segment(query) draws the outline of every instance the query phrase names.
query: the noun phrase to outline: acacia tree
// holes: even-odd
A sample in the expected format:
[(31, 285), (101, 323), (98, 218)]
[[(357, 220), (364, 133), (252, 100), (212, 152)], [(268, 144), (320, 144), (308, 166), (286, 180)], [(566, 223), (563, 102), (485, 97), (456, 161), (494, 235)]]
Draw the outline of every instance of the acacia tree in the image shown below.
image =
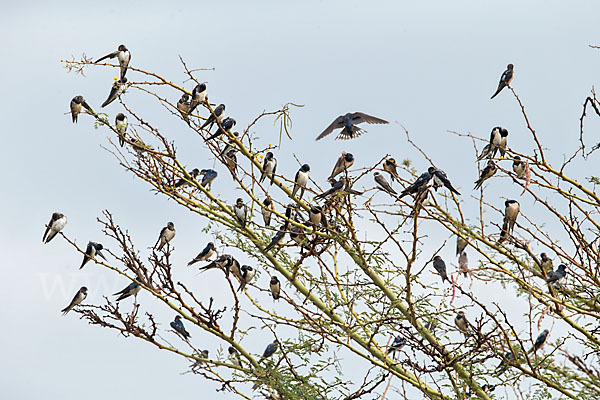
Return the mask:
[[(107, 114), (87, 110), (97, 126), (109, 133), (110, 151), (124, 169), (144, 181), (155, 191), (202, 217), (218, 248), (217, 254), (196, 265), (222, 268), (223, 274), (204, 272), (225, 290), (222, 299), (207, 298), (193, 290), (193, 284), (177, 280), (178, 268), (171, 263), (172, 247), (169, 243), (145, 257), (108, 210), (99, 220), (105, 234), (119, 247), (108, 261), (93, 257), (94, 262), (142, 286), (139, 295), (119, 302), (107, 296), (103, 304), (81, 304), (73, 310), (91, 324), (119, 331), (124, 336), (138, 338), (190, 361), (189, 371), (221, 384), (220, 389), (247, 398), (259, 395), (271, 399), (347, 399), (387, 397), (449, 399), (501, 397), (502, 389), (518, 398), (600, 398), (599, 345), (599, 222), (600, 198), (596, 192), (597, 177), (584, 184), (568, 173), (574, 160), (584, 161), (582, 116), (582, 146), (557, 167), (552, 165), (517, 93), (509, 85), (535, 147), (530, 153), (507, 149), (504, 158), (493, 163), (498, 172), (475, 191), (479, 206), (476, 212), (463, 210), (461, 196), (426, 186), (403, 197), (371, 187), (358, 197), (345, 188), (370, 184), (372, 174), (381, 169), (389, 154), (373, 165), (356, 165), (341, 172), (347, 180), (341, 190), (323, 199), (314, 197), (330, 188), (321, 178), (311, 179), (304, 195), (292, 194), (294, 181), (276, 173), (261, 181), (263, 156), (277, 147), (257, 148), (252, 128), (259, 120), (272, 119), (293, 143), (290, 127), (294, 103), (260, 115), (237, 134), (224, 128), (218, 119), (211, 132), (203, 123), (215, 112), (214, 105), (205, 100), (190, 113), (173, 101), (192, 92), (155, 72), (129, 67), (141, 80), (128, 82), (128, 90), (137, 90), (158, 100), (174, 118), (181, 118), (229, 175), (216, 178), (229, 180), (248, 209), (248, 220), (237, 218), (233, 202), (214, 193), (198, 171), (187, 170), (168, 134), (122, 97), (118, 99), (130, 122), (125, 133)], [(442, 230), (479, 263), (468, 266), (465, 252), (459, 266), (442, 285), (426, 283), (423, 272), (441, 268), (435, 260), (445, 242), (432, 255), (425, 252), (427, 231)], [(522, 209), (512, 230), (501, 201), (485, 197), (485, 187), (498, 179), (523, 188), (523, 198), (535, 199), (535, 209)], [(472, 289), (472, 282), (487, 282), (489, 288), (519, 298), (525, 309), (510, 313), (494, 301), (482, 301)], [(188, 330), (194, 327), (194, 338), (168, 336), (169, 326), (155, 317), (157, 304), (145, 305), (147, 297), (153, 297), (182, 320)], [(396, 191), (409, 187), (421, 173), (407, 159), (398, 165)], [(551, 336), (545, 348), (535, 343), (542, 326), (562, 326), (567, 335)], [(96, 64), (85, 58), (65, 62), (68, 70), (81, 72), (90, 67), (119, 68), (112, 64)], [(241, 291), (238, 287), (242, 276), (237, 259), (258, 271)], [(198, 347), (202, 335), (213, 335), (222, 345), (215, 350)], [(270, 339), (260, 344), (246, 340), (251, 329), (262, 329)], [(559, 284), (549, 283), (559, 263), (567, 265), (567, 277)], [(281, 283), (280, 300), (271, 302), (270, 281), (275, 276)], [(265, 199), (272, 201), (272, 223), (266, 226), (261, 215)], [(453, 132), (471, 142), (476, 151), (485, 140), (469, 134)], [(189, 80), (198, 84), (196, 73), (181, 62)], [(323, 215), (323, 224), (311, 223), (310, 210)], [(261, 357), (264, 346), (274, 340), (273, 355)], [(408, 141), (435, 167), (427, 152), (412, 142), (406, 130)], [(83, 254), (87, 251), (61, 231), (61, 235)], [(555, 253), (554, 266), (538, 254), (541, 248), (547, 256)], [(535, 213), (544, 215), (544, 225), (527, 216)], [(471, 322), (454, 321), (461, 314)], [(589, 101), (597, 112), (595, 94)]]

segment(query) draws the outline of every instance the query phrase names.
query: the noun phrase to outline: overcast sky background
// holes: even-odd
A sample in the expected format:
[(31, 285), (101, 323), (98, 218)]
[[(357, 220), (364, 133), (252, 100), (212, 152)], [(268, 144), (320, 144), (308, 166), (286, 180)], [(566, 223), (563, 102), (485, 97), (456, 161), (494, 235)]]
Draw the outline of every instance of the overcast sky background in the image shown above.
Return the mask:
[[(207, 395), (213, 398), (230, 398), (225, 394), (208, 392), (213, 386), (196, 377), (181, 374), (186, 366), (182, 360), (136, 340), (125, 340), (112, 331), (89, 326), (72, 313), (63, 318), (59, 312), (84, 283), (90, 290), (87, 303), (101, 302), (102, 296), (122, 289), (128, 282), (90, 264), (79, 273), (80, 256), (58, 237), (48, 245), (40, 244), (44, 226), (53, 210), (67, 214), (69, 221), (65, 232), (83, 245), (89, 240), (103, 241), (96, 219), (108, 208), (142, 248), (153, 245), (160, 229), (171, 219), (177, 227), (175, 262), (183, 265), (201, 249), (209, 238), (199, 231), (206, 225), (164, 198), (150, 194), (147, 185), (129, 176), (99, 144), (106, 144), (106, 131), (92, 129), (90, 117), (82, 116), (76, 125), (67, 114), (70, 98), (81, 93), (95, 109), (107, 97), (115, 70), (88, 68), (85, 77), (67, 73), (60, 61), (84, 53), (97, 59), (123, 43), (132, 51), (131, 65), (158, 72), (181, 84), (185, 78), (177, 56), (181, 55), (191, 68), (216, 68), (197, 75), (207, 82), (211, 101), (227, 103), (227, 114), (236, 117), (240, 130), (264, 110), (275, 110), (287, 101), (306, 105), (292, 113), (294, 142), (284, 140), (278, 171), (292, 177), (297, 169), (296, 161), (283, 155), (293, 152), (311, 165), (314, 177), (324, 181), (340, 151), (354, 152), (358, 166), (370, 164), (389, 152), (399, 160), (410, 157), (418, 171), (427, 169), (427, 163), (408, 145), (399, 124), (366, 127), (370, 133), (352, 142), (336, 142), (332, 136), (316, 144), (313, 138), (339, 114), (359, 110), (404, 125), (459, 188), (469, 195), (476, 176), (472, 143), (447, 133), (448, 129), (487, 137), (492, 127), (500, 124), (510, 129), (509, 146), (524, 151), (533, 147), (517, 105), (508, 91), (489, 101), (508, 62), (515, 65), (514, 85), (553, 162), (576, 149), (581, 105), (593, 85), (599, 84), (600, 51), (587, 46), (600, 43), (597, 19), (600, 6), (596, 1), (466, 2), (363, 2), (356, 1), (252, 2), (242, 1), (216, 2), (82, 2), (55, 2), (4, 3), (0, 19), (4, 59), (1, 65), (4, 154), (0, 159), (4, 189), (0, 207), (5, 229), (0, 230), (0, 247), (4, 277), (0, 284), (3, 353), (0, 359), (0, 386), (6, 399), (91, 399)], [(144, 111), (179, 144), (180, 154), (190, 167), (211, 167), (207, 152), (178, 119), (154, 113), (158, 106), (131, 90), (126, 101)], [(568, 172), (580, 180), (600, 165), (597, 155)], [(277, 143), (278, 130), (269, 122), (256, 127), (262, 143)], [(198, 289), (208, 296), (219, 290), (207, 277), (194, 277)], [(228, 192), (232, 183), (223, 168), (213, 190)], [(521, 190), (508, 186), (492, 188), (500, 195), (517, 197)], [(585, 122), (590, 139), (600, 126), (592, 117)], [(259, 354), (271, 339), (268, 335), (251, 346)], [(116, 102), (106, 108), (112, 122), (120, 107)], [(195, 329), (192, 334), (200, 341), (203, 333)]]

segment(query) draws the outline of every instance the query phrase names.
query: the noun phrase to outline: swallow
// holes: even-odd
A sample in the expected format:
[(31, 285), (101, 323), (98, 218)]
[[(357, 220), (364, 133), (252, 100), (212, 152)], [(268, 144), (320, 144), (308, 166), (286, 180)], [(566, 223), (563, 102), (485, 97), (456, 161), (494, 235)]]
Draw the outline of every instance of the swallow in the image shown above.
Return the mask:
[(233, 346), (229, 346), (228, 348), (229, 358), (232, 364), (240, 368), (242, 367), (241, 357), (239, 353)]
[(303, 164), (296, 174), (294, 180), (294, 186), (292, 192), (292, 197), (296, 195), (297, 191), (300, 189), (299, 199), (302, 199), (309, 177), (310, 166), (307, 164)]
[(529, 351), (531, 352), (541, 350), (546, 343), (549, 335), (549, 331), (550, 330), (546, 329), (540, 333), (536, 339), (533, 348)]
[(214, 139), (223, 134), (231, 131), (231, 130), (236, 124), (236, 120), (230, 117), (226, 117), (221, 123), (221, 127), (217, 130), (217, 132), (206, 139), (207, 141), (210, 140)]
[(398, 195), (397, 194), (397, 193), (391, 186), (387, 181), (384, 176), (379, 173), (380, 172), (375, 172), (374, 175), (374, 179), (377, 184), (379, 189), (386, 192), (391, 195), (394, 196)]
[[(238, 150), (234, 139), (230, 139), (224, 147), (222, 151), (221, 151), (219, 155), (222, 156), (226, 155), (230, 150), (234, 150), (236, 152)], [(239, 138), (239, 132), (235, 131), (237, 132), (233, 132), (233, 135), (235, 139)]]
[(401, 350), (402, 347), (406, 344), (407, 340), (407, 339), (400, 335), (399, 335), (394, 338), (394, 340), (388, 350), (388, 354), (390, 355), (395, 352)]
[(438, 325), (431, 321), (428, 321), (423, 325), (425, 329), (427, 329), (432, 333), (434, 333)]
[(331, 185), (330, 189), (314, 197), (315, 200), (325, 199), (337, 193), (341, 193), (345, 186), (345, 182), (341, 180), (337, 181), (333, 178), (331, 178), (330, 181)]
[(204, 169), (200, 171), (200, 173), (203, 177), (200, 185), (210, 191), (212, 182), (216, 179), (217, 175), (218, 175), (217, 172), (211, 169)]
[(388, 172), (390, 175), (392, 181), (398, 181), (400, 180), (399, 176), (397, 172), (397, 166), (396, 162), (394, 158), (387, 158), (383, 163), (383, 167), (384, 171)]
[(512, 168), (514, 172), (517, 176), (519, 178), (524, 178), (526, 174), (526, 163), (523, 161), (521, 161), (521, 157), (515, 154), (512, 166)]
[(332, 172), (328, 179), (332, 179), (339, 174), (345, 171), (349, 168), (354, 164), (354, 156), (350, 153), (342, 152), (340, 156), (337, 160)]
[(438, 255), (436, 255), (433, 260), (433, 264), (434, 268), (441, 277), (442, 279), (442, 283), (445, 281), (449, 281), (446, 270), (446, 265), (442, 258)]
[(553, 270), (549, 272), (547, 276), (548, 276), (547, 283), (554, 285), (558, 285), (566, 276), (566, 265), (562, 264), (561, 263), (555, 271)]
[(219, 121), (219, 123), (223, 120), (225, 108), (225, 104), (219, 104), (213, 111), (210, 116), (209, 116), (201, 127), (201, 129), (206, 129), (204, 128), (208, 127), (208, 130), (212, 129), (212, 128), (216, 121)]
[(520, 207), (519, 203), (515, 200), (505, 200), (505, 214), (501, 231), (500, 238), (498, 242), (499, 243), (506, 239), (512, 232), (518, 215), (520, 211)]
[(190, 266), (198, 262), (208, 260), (212, 255), (216, 253), (216, 250), (213, 242), (209, 242), (206, 246), (195, 258), (190, 261), (187, 265)]
[(460, 255), (467, 246), (468, 244), (467, 240), (458, 235), (457, 235), (456, 254), (456, 255)]
[(187, 330), (185, 328), (180, 315), (176, 315), (174, 321), (170, 322), (170, 325), (172, 329), (173, 329), (185, 339), (189, 339), (191, 336)]
[(234, 149), (230, 149), (225, 155), (225, 163), (228, 169), (234, 178), (237, 178), (237, 161), (236, 150)]
[(190, 97), (187, 93), (183, 93), (179, 101), (178, 101), (176, 106), (181, 115), (185, 122), (189, 125), (190, 123), (189, 117), (191, 105), (190, 101)]
[(272, 276), (270, 282), (270, 286), (269, 288), (271, 293), (274, 300), (279, 300), (280, 296), (281, 286), (280, 282), (276, 276)]
[(63, 317), (65, 315), (77, 305), (81, 304), (83, 300), (87, 297), (87, 287), (83, 286), (82, 286), (75, 295), (69, 305), (60, 311), (63, 313)]
[(277, 341), (275, 340), (266, 347), (263, 353), (262, 358), (268, 358), (270, 357), (277, 351), (278, 345)]
[(245, 289), (246, 284), (250, 283), (254, 277), (256, 273), (256, 270), (250, 266), (246, 265), (242, 265), (240, 271), (241, 269), (241, 274), (240, 285), (238, 289), (240, 292)]
[(492, 95), (491, 99), (493, 99), (504, 87), (509, 86), (514, 76), (514, 68), (513, 64), (508, 64), (506, 69), (502, 74), (496, 92)]
[(299, 226), (293, 226), (290, 231), (289, 234), (290, 238), (298, 245), (301, 245), (304, 238), (303, 229), (298, 227)]
[(83, 107), (91, 113), (93, 113), (92, 109), (87, 103), (83, 97), (83, 96), (78, 95), (73, 98), (70, 103), (70, 109), (73, 123), (77, 123), (78, 121), (78, 116), (82, 111)]
[[(180, 188), (190, 185), (189, 181), (184, 178), (180, 178), (175, 184), (175, 188)], [(191, 171), (187, 173), (189, 174), (192, 179), (196, 179), (200, 172), (197, 168), (195, 168)]]
[(115, 129), (116, 129), (119, 136), (119, 144), (122, 148), (123, 147), (125, 143), (126, 131), (128, 127), (128, 121), (126, 116), (122, 113), (118, 113), (115, 118)]
[(360, 112), (356, 112), (354, 113), (348, 113), (337, 118), (315, 139), (318, 141), (331, 133), (336, 129), (342, 128), (336, 139), (348, 140), (359, 136), (367, 132), (356, 125), (366, 122), (370, 124), (388, 124), (388, 121)]
[(400, 197), (401, 198), (409, 194), (414, 194), (419, 192), (425, 188), (425, 187), (433, 177), (436, 170), (436, 167), (430, 166), (427, 171), (420, 175), (415, 182), (410, 185), (401, 192)]
[(259, 182), (262, 183), (269, 174), (271, 178), (271, 186), (274, 179), (277, 166), (277, 161), (274, 157), (273, 152), (267, 152), (264, 159), (262, 169), (262, 173)]
[(477, 158), (477, 161), (480, 161), (486, 158), (491, 158), (495, 157), (496, 153), (500, 150), (501, 159), (505, 155), (507, 144), (507, 137), (509, 133), (507, 129), (502, 127), (497, 126), (492, 129), (489, 142), (483, 149), (481, 153)]
[(265, 226), (270, 226), (271, 219), (273, 210), (273, 205), (271, 200), (267, 197), (268, 198), (265, 198), (262, 204), (261, 211), (261, 212)]
[(239, 262), (232, 257), (231, 255), (227, 254), (223, 254), (205, 266), (199, 268), (199, 271), (205, 271), (211, 269), (218, 268), (222, 270), (228, 275), (232, 268), (239, 270)]
[(465, 278), (466, 276), (467, 278), (469, 272), (468, 265), (468, 257), (466, 251), (462, 251), (459, 257), (459, 273), (462, 272)]
[(108, 58), (112, 59), (117, 57), (120, 67), (120, 75), (121, 79), (125, 78), (127, 70), (131, 57), (130, 51), (126, 47), (125, 45), (121, 44), (117, 50), (102, 57), (94, 63), (98, 63)]
[(475, 180), (475, 185), (474, 190), (478, 189), (482, 186), (483, 182), (491, 177), (497, 172), (497, 167), (493, 160), (488, 160), (487, 166), (482, 170), (479, 178), (476, 182)]
[(59, 232), (63, 230), (67, 223), (67, 217), (63, 214), (58, 212), (54, 212), (51, 216), (51, 218), (47, 225), (42, 239), (42, 243), (49, 243)]
[(426, 186), (421, 186), (417, 191), (415, 195), (415, 203), (414, 207), (408, 217), (412, 217), (419, 214), (421, 209), (432, 204), (432, 202), (429, 188)]
[(548, 272), (553, 270), (553, 264), (552, 259), (549, 258), (545, 252), (544, 252), (540, 254), (541, 267), (542, 267), (544, 271)]
[(312, 225), (315, 229), (320, 225), (318, 224), (323, 224), (323, 226), (327, 227), (327, 221), (324, 214), (321, 206), (315, 205), (310, 208), (309, 213), (309, 218)]
[(163, 248), (165, 244), (169, 243), (174, 237), (176, 233), (173, 222), (168, 222), (166, 226), (162, 228), (160, 232), (159, 237), (154, 247), (158, 252)]
[(502, 358), (501, 362), (497, 367), (497, 375), (500, 375), (504, 373), (508, 367), (510, 362), (514, 361), (514, 357), (512, 351), (507, 351)]
[(298, 205), (294, 203), (290, 203), (286, 206), (285, 213), (285, 221), (282, 229), (287, 229), (290, 220), (297, 220), (299, 215), (298, 212)]
[(456, 316), (454, 321), (456, 326), (462, 333), (466, 335), (468, 334), (470, 329), (473, 328), (472, 324), (468, 321), (463, 311), (459, 311)]
[(127, 78), (122, 78), (113, 83), (111, 90), (108, 97), (104, 103), (100, 106), (103, 108), (110, 104), (111, 103), (125, 92), (127, 82)]
[(88, 243), (80, 269), (82, 269), (85, 265), (90, 259), (94, 259), (97, 256), (99, 256), (105, 260), (107, 259), (104, 256), (101, 252), (104, 248), (102, 244), (90, 241)]
[(234, 207), (233, 205), (233, 210), (236, 218), (242, 227), (245, 227), (246, 225), (248, 214), (247, 216), (248, 212), (247, 206), (244, 202), (242, 198), (238, 198)]
[(137, 293), (141, 290), (142, 286), (139, 282), (142, 282), (138, 275), (137, 280), (132, 281), (129, 285), (122, 290), (112, 295), (116, 296), (119, 295), (119, 296), (116, 300), (117, 302), (122, 300), (133, 295), (137, 295)]
[(201, 83), (196, 85), (192, 91), (192, 95), (189, 110), (189, 115), (193, 112), (200, 103), (207, 101), (207, 89), (205, 83)]
[(460, 194), (452, 185), (445, 172), (440, 169), (436, 168), (433, 174), (433, 187), (437, 192), (437, 189), (443, 186), (450, 190), (452, 192), (458, 195), (460, 195)]
[(285, 223), (275, 234), (268, 245), (265, 247), (264, 251), (265, 253), (269, 251), (279, 244), (283, 239), (285, 235), (286, 231), (285, 230), (286, 228)]

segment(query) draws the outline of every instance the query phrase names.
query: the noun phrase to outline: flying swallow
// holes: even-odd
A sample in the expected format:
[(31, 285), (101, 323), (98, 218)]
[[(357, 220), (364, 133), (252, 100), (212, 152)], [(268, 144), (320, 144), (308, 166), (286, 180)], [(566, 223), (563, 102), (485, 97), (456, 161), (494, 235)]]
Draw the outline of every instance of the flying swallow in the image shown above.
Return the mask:
[(205, 83), (201, 83), (197, 85), (193, 88), (192, 95), (189, 111), (190, 115), (196, 108), (199, 104), (207, 100), (207, 90), (206, 85)]
[(240, 285), (238, 289), (240, 292), (245, 289), (246, 284), (250, 283), (254, 277), (256, 273), (256, 270), (250, 266), (246, 265), (242, 265), (240, 271), (241, 269), (241, 274)]
[(392, 181), (398, 181), (400, 180), (399, 176), (397, 172), (397, 166), (396, 162), (394, 158), (387, 158), (383, 163), (383, 169), (390, 174)]
[(95, 61), (96, 64), (108, 58), (112, 59), (117, 57), (120, 67), (120, 76), (122, 80), (125, 76), (131, 57), (130, 51), (126, 47), (125, 45), (119, 45), (118, 50), (108, 54)]
[(104, 256), (101, 252), (104, 248), (102, 244), (90, 241), (88, 243), (80, 269), (82, 269), (89, 260), (94, 258), (97, 256), (99, 256), (105, 260), (107, 259)]
[(379, 189), (386, 192), (392, 196), (396, 196), (398, 194), (397, 193), (391, 186), (387, 181), (383, 175), (376, 171), (374, 174), (374, 179), (377, 184)]
[(285, 230), (286, 228), (285, 223), (275, 234), (271, 240), (271, 242), (265, 247), (264, 252), (268, 252), (272, 249), (282, 241), (284, 237), (286, 232)]
[(512, 232), (518, 215), (520, 211), (520, 207), (519, 203), (515, 200), (505, 200), (505, 214), (501, 231), (500, 238), (498, 242), (499, 243), (506, 239)]
[(108, 97), (104, 103), (100, 106), (103, 108), (111, 103), (123, 94), (126, 88), (127, 80), (128, 79), (124, 77), (113, 83), (111, 90)]
[(137, 294), (141, 289), (142, 288), (141, 284), (137, 281), (142, 282), (138, 275), (137, 280), (132, 281), (129, 285), (122, 290), (114, 294), (112, 294), (116, 296), (119, 295), (119, 296), (116, 300), (116, 301), (120, 301), (124, 299), (133, 295), (137, 295)]
[(159, 237), (154, 247), (157, 251), (159, 251), (163, 248), (165, 244), (169, 243), (174, 237), (176, 233), (173, 222), (168, 222), (166, 226), (162, 228), (160, 232)]
[(217, 175), (217, 172), (211, 169), (204, 169), (200, 171), (200, 173), (203, 177), (200, 185), (210, 191), (212, 182), (216, 179)]
[(316, 229), (322, 222), (323, 226), (327, 227), (327, 221), (324, 214), (321, 206), (315, 205), (310, 208), (309, 213), (309, 218), (311, 223), (315, 229)]
[(208, 130), (210, 131), (215, 123), (217, 121), (221, 122), (222, 121), (224, 117), (225, 105), (223, 104), (219, 104), (213, 111), (209, 116), (201, 127), (201, 129), (205, 129), (208, 125)]
[(266, 154), (264, 159), (262, 169), (262, 173), (259, 182), (262, 183), (269, 174), (271, 178), (271, 186), (275, 176), (277, 165), (277, 161), (274, 157), (273, 153), (269, 151)]
[(229, 358), (232, 364), (240, 368), (242, 367), (241, 357), (239, 353), (233, 346), (229, 346), (228, 348)]
[(302, 199), (309, 177), (310, 166), (308, 164), (304, 164), (297, 172), (295, 176), (294, 182), (294, 186), (292, 192), (292, 196), (295, 196), (298, 190), (301, 189), (299, 199)]
[(456, 254), (456, 255), (460, 255), (467, 246), (468, 244), (467, 240), (458, 235), (457, 235)]
[(354, 113), (348, 113), (337, 118), (315, 139), (318, 141), (331, 133), (336, 129), (343, 128), (336, 138), (346, 140), (354, 138), (367, 132), (356, 125), (366, 122), (370, 124), (388, 124), (388, 122), (382, 119), (360, 112), (356, 112)]
[(280, 296), (281, 285), (280, 282), (276, 276), (272, 276), (270, 282), (270, 291), (274, 300), (279, 300)]
[(183, 93), (179, 101), (178, 101), (176, 106), (181, 115), (185, 122), (189, 125), (190, 123), (189, 115), (190, 111), (191, 104), (190, 101), (190, 97), (187, 93)]
[(273, 205), (271, 200), (267, 197), (268, 198), (265, 198), (262, 204), (261, 211), (263, 218), (263, 219), (265, 226), (270, 226), (271, 219), (273, 210)]
[(481, 153), (477, 158), (477, 161), (480, 161), (486, 158), (491, 158), (495, 157), (496, 153), (500, 150), (501, 159), (505, 155), (507, 144), (507, 137), (509, 133), (507, 129), (502, 127), (497, 126), (492, 129), (489, 142), (483, 149)]
[(87, 103), (84, 99), (83, 96), (78, 95), (73, 98), (70, 103), (70, 109), (72, 117), (73, 123), (77, 123), (78, 121), (78, 116), (82, 111), (82, 107), (85, 107), (89, 112), (93, 113), (92, 109)]
[(512, 168), (514, 172), (517, 176), (519, 178), (524, 178), (526, 173), (526, 163), (523, 161), (521, 161), (521, 157), (515, 154), (512, 166)]
[(349, 168), (354, 164), (354, 156), (350, 153), (342, 152), (340, 156), (337, 160), (329, 179), (332, 179), (339, 174), (345, 171)]
[(209, 242), (206, 246), (195, 258), (190, 261), (187, 265), (190, 266), (200, 261), (205, 261), (209, 259), (214, 253), (215, 255), (216, 250), (213, 242)]
[(236, 217), (236, 218), (242, 227), (245, 227), (246, 225), (248, 214), (247, 216), (248, 212), (247, 206), (244, 202), (242, 198), (238, 198), (234, 207), (233, 208), (234, 213)]
[(263, 353), (262, 358), (268, 358), (272, 356), (277, 350), (278, 346), (278, 344), (276, 340), (275, 340), (267, 346)]
[(220, 122), (221, 126), (217, 131), (217, 132), (206, 139), (207, 141), (210, 140), (214, 139), (223, 134), (231, 131), (231, 130), (236, 124), (236, 120), (230, 117), (226, 117), (221, 123)]
[(546, 329), (540, 333), (536, 339), (533, 348), (529, 352), (541, 350), (546, 343), (549, 335), (549, 331), (550, 330)]
[(566, 265), (562, 264), (560, 264), (557, 269), (549, 272), (547, 276), (548, 276), (547, 282), (552, 285), (556, 284), (558, 285), (566, 276)]
[(237, 159), (236, 152), (235, 148), (230, 150), (225, 155), (225, 163), (228, 169), (234, 178), (238, 177), (237, 176)]
[(514, 76), (513, 72), (514, 68), (513, 64), (508, 64), (506, 69), (502, 74), (496, 91), (491, 98), (492, 99), (503, 89), (510, 84)]
[(409, 194), (414, 194), (420, 192), (429, 182), (433, 177), (436, 171), (436, 167), (430, 166), (427, 171), (422, 174), (418, 177), (416, 181), (407, 187), (401, 192), (400, 197), (401, 198)]
[(441, 277), (442, 279), (442, 283), (445, 281), (449, 281), (446, 270), (446, 265), (442, 258), (438, 255), (436, 255), (433, 260), (433, 266), (434, 268)]
[[(189, 185), (189, 181), (184, 178), (180, 178), (175, 184), (175, 188), (181, 188)], [(197, 177), (200, 173), (199, 169), (195, 168), (192, 171), (188, 172), (188, 173), (192, 179), (196, 179)]]
[(117, 130), (119, 137), (119, 144), (122, 148), (123, 147), (125, 143), (126, 132), (128, 127), (128, 121), (126, 116), (122, 113), (118, 113), (115, 118), (115, 129)]
[(42, 239), (42, 243), (48, 243), (66, 226), (67, 222), (67, 217), (61, 213), (55, 211), (52, 215), (50, 220), (46, 226), (46, 230), (45, 231)]
[(433, 174), (433, 187), (437, 192), (437, 189), (443, 186), (450, 190), (452, 192), (458, 195), (460, 195), (460, 194), (452, 185), (445, 172), (440, 169), (436, 168)]
[(552, 259), (549, 258), (545, 252), (544, 252), (540, 254), (541, 267), (547, 272), (553, 270), (553, 264)]
[(467, 335), (469, 332), (470, 328), (473, 328), (472, 324), (468, 321), (463, 311), (459, 311), (456, 316), (454, 322), (457, 327), (463, 334)]
[(462, 251), (459, 257), (459, 273), (462, 272), (465, 277), (467, 277), (469, 272), (468, 265), (468, 257), (466, 251)]
[(191, 336), (187, 330), (185, 328), (180, 315), (176, 315), (174, 321), (170, 322), (170, 326), (179, 334), (186, 340), (190, 338)]
[(63, 317), (65, 315), (72, 309), (77, 305), (81, 304), (83, 300), (87, 297), (87, 291), (88, 289), (84, 286), (82, 286), (75, 295), (69, 305), (60, 311), (63, 313)]
[(479, 178), (476, 182), (475, 180), (475, 185), (474, 190), (478, 189), (482, 186), (483, 182), (491, 177), (497, 172), (497, 167), (493, 160), (488, 160), (487, 166), (482, 170)]

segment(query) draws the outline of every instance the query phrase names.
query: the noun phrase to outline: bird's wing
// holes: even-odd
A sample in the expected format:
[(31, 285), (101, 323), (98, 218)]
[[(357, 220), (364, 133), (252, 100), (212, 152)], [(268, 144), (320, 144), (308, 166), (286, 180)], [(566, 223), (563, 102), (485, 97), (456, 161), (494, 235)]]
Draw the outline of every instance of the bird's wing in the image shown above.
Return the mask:
[(96, 61), (94, 62), (97, 63), (108, 58), (112, 59), (113, 58), (117, 57), (119, 53), (118, 49), (117, 51), (112, 52), (102, 57)]
[[(44, 244), (47, 235), (51, 227), (53, 221), (53, 217), (51, 215), (51, 218), (49, 222), (46, 226), (46, 229), (43, 236), (42, 241)], [(49, 242), (51, 238), (48, 238), (48, 242), (47, 240), (46, 243)]]
[(317, 141), (323, 138), (328, 135), (335, 129), (341, 128), (344, 126), (343, 123), (343, 116), (340, 116), (334, 120), (316, 139)]
[(388, 121), (379, 118), (360, 112), (355, 112), (352, 118), (352, 122), (355, 124), (359, 124), (365, 122), (369, 123), (370, 124), (388, 124)]

